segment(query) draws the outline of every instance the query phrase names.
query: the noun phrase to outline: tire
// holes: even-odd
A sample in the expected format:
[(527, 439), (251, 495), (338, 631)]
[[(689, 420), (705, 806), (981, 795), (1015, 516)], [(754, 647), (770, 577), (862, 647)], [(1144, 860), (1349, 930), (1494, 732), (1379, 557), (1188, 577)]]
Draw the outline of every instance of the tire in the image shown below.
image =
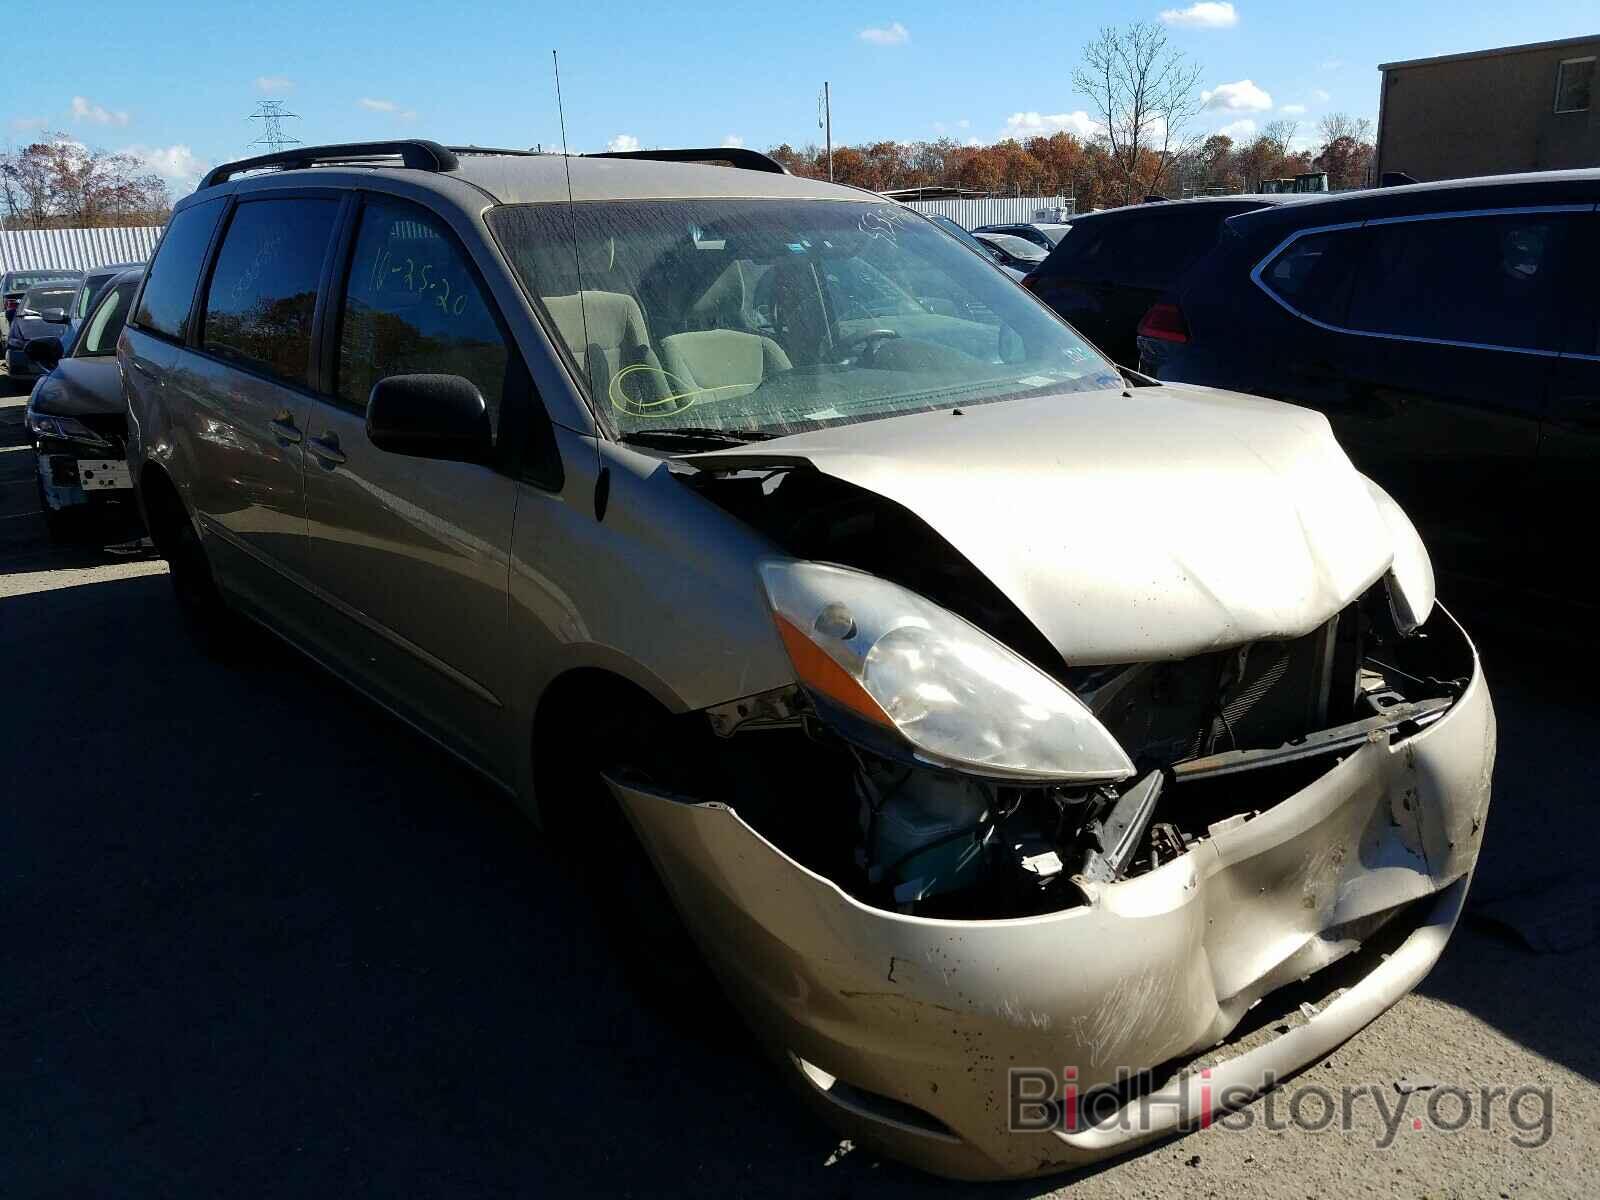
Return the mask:
[(185, 515), (173, 522), (161, 542), (182, 620), (202, 651), (212, 658), (237, 658), (244, 644), (244, 622), (228, 605), (215, 580), (206, 552), (191, 521)]
[[(587, 898), (633, 989), (666, 1019), (692, 1032), (709, 1031), (729, 1020), (728, 1004), (656, 869), (603, 776), (622, 776), (640, 785), (687, 792), (692, 785), (681, 764), (698, 756), (685, 756), (674, 719), (647, 697), (603, 692), (576, 708), (588, 719), (550, 744), (566, 760), (544, 775), (553, 784), (541, 789), (546, 807), (545, 829), (552, 852)], [(550, 804), (562, 805), (562, 812), (551, 812)]]

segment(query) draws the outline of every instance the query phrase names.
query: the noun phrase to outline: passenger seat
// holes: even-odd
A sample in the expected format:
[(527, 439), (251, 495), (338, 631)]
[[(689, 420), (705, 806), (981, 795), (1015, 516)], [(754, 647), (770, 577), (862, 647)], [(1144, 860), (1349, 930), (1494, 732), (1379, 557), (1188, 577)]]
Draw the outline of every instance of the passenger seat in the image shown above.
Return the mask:
[[(625, 411), (643, 410), (667, 397), (670, 390), (661, 371), (661, 363), (651, 346), (643, 315), (637, 301), (624, 293), (586, 290), (568, 295), (547, 296), (542, 299), (564, 340), (572, 347), (585, 346), (592, 395), (597, 402), (611, 403)], [(612, 393), (612, 381), (621, 377), (616, 389), (623, 399), (621, 405)]]

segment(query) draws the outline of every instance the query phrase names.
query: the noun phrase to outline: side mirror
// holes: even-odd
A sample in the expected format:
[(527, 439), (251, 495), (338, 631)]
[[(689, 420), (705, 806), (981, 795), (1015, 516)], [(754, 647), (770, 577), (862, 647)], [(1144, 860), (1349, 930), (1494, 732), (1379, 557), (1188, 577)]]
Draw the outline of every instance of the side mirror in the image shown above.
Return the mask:
[(33, 338), (26, 343), (25, 351), (26, 357), (32, 362), (46, 370), (53, 370), (58, 364), (64, 353), (62, 340), (55, 336)]
[(379, 381), (370, 392), (366, 416), (366, 434), (373, 447), (392, 453), (417, 457), (487, 464), (492, 456), (492, 434), (486, 404), (476, 385), (461, 376), (437, 374), (394, 375)]
[(40, 315), (45, 322), (57, 324), (64, 324), (68, 322), (68, 317), (65, 309), (58, 307), (43, 309)]

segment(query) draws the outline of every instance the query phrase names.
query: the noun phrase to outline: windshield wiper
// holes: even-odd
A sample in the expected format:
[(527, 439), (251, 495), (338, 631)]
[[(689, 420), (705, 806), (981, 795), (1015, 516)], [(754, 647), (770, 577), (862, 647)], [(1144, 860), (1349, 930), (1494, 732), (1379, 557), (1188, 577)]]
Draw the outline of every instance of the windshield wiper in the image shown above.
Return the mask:
[(733, 446), (755, 441), (769, 440), (774, 434), (756, 430), (736, 431), (713, 427), (683, 426), (635, 429), (621, 434), (619, 440), (625, 443), (648, 446), (675, 447), (690, 443), (705, 446)]

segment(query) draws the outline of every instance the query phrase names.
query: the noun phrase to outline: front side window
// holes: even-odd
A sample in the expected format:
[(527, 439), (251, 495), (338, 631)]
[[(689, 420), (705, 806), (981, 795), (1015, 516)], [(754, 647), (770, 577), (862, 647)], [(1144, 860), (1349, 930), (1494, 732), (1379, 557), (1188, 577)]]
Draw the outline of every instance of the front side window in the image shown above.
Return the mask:
[(463, 376), (479, 388), (496, 429), (511, 358), (502, 331), (462, 251), (434, 218), (411, 203), (371, 197), (364, 206), (348, 275), (340, 325), (337, 395), (349, 407), (364, 411), (373, 385), (394, 374), (433, 373)]
[(1596, 65), (1595, 57), (1563, 61), (1558, 68), (1555, 108), (1557, 113), (1586, 111), (1590, 109)]
[(185, 208), (172, 217), (151, 264), (134, 323), (138, 327), (179, 341), (186, 337), (194, 291), (208, 244), (224, 206), (222, 198), (218, 198)]
[(1560, 268), (1574, 232), (1574, 214), (1527, 213), (1496, 216), (1427, 219), (1369, 224), (1362, 233), (1368, 244), (1352, 290), (1347, 324), (1361, 331), (1517, 349), (1559, 350), (1565, 325), (1558, 294)]
[(313, 317), (323, 263), (338, 214), (338, 202), (332, 198), (296, 197), (244, 202), (237, 207), (224, 235), (206, 297), (202, 345), (208, 351), (301, 386), (308, 383)]
[(76, 354), (77, 358), (114, 355), (118, 338), (123, 327), (136, 285), (133, 280), (105, 292), (84, 329), (83, 337)]
[(916, 214), (894, 204), (827, 201), (714, 199), (519, 205), (492, 210), (489, 222), (519, 276), (595, 401), (622, 434), (675, 426), (711, 427), (736, 436), (762, 436), (1030, 395), (1121, 387), (1116, 369), (1024, 291)]

